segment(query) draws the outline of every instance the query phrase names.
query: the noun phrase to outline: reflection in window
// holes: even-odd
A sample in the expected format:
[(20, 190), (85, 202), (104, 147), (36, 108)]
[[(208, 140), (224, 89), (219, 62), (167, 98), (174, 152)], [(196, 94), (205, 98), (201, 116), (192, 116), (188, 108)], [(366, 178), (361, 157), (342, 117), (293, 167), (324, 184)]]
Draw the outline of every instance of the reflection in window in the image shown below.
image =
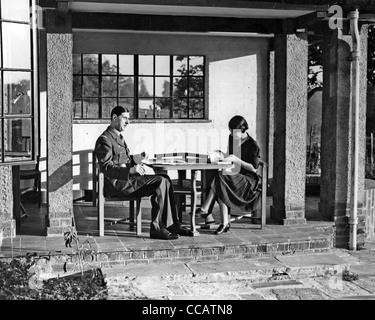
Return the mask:
[(162, 119), (175, 118), (186, 118), (201, 119), (205, 117), (204, 108), (204, 56), (139, 55), (88, 54), (73, 54), (74, 79), (73, 83), (74, 109), (75, 118), (109, 118), (111, 109), (118, 104), (126, 106), (130, 110), (132, 118), (158, 118)]
[(31, 92), (30, 88), (31, 78), (31, 72), (10, 72), (3, 71), (3, 83), (4, 105), (3, 104), (5, 114), (31, 114)]
[[(31, 119), (7, 119), (4, 123), (4, 136), (6, 137), (4, 146), (5, 148), (5, 155), (18, 154), (16, 153), (22, 154), (23, 152), (27, 153), (31, 153), (31, 136), (32, 138), (31, 129), (32, 129), (31, 124)], [(11, 158), (8, 159), (11, 160)]]

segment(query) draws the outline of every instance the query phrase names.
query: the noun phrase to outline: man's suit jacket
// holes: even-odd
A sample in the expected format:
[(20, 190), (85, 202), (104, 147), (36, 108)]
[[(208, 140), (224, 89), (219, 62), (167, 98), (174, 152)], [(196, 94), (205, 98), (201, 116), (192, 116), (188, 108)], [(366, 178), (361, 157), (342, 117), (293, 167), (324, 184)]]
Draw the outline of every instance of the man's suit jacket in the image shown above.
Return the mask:
[(98, 160), (100, 170), (104, 173), (105, 179), (105, 186), (104, 191), (106, 196), (113, 196), (121, 192), (125, 194), (130, 194), (140, 187), (143, 183), (129, 173), (130, 168), (135, 165), (135, 163), (132, 157), (125, 141), (120, 138), (118, 133), (117, 133), (109, 126), (99, 137), (96, 142), (95, 149), (96, 156)]

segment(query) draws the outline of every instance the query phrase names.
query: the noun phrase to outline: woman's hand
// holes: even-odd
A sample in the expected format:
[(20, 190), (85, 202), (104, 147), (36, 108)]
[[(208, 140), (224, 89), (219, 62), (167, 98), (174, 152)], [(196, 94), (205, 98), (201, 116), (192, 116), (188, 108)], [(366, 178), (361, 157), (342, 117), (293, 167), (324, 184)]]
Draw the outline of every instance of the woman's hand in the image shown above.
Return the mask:
[(136, 174), (143, 175), (145, 174), (145, 170), (142, 165), (137, 164), (137, 165), (130, 168), (129, 173), (132, 174)]
[(224, 159), (222, 160), (224, 161), (231, 162), (235, 164), (241, 164), (241, 159), (240, 159), (236, 156), (232, 154), (230, 155)]

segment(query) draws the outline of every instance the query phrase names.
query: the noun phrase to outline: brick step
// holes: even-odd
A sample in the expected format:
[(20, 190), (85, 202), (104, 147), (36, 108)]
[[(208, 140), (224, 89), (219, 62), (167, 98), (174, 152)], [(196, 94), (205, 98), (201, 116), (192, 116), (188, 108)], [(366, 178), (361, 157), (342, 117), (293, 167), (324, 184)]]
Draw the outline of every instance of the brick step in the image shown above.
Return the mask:
[[(84, 254), (84, 269), (87, 270), (94, 268), (116, 268), (133, 264), (139, 265), (165, 263), (186, 263), (208, 261), (228, 261), (234, 259), (242, 259), (266, 257), (274, 257), (281, 254), (324, 252), (329, 251), (332, 247), (332, 236), (322, 236), (321, 238), (315, 239), (306, 239), (296, 240), (284, 243), (262, 243), (238, 245), (229, 245), (221, 247), (208, 247), (202, 246), (193, 248), (185, 247), (169, 249), (135, 250), (127, 249), (114, 251), (109, 249)], [(77, 254), (50, 253), (49, 259), (39, 259), (38, 264), (40, 269), (41, 275), (52, 276), (61, 276), (81, 271)]]

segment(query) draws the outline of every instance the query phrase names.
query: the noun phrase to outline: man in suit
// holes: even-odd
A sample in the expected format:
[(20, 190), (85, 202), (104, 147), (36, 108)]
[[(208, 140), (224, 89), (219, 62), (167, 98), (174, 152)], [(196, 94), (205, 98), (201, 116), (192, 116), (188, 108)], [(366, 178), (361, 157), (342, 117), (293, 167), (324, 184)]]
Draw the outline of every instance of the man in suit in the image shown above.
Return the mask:
[(122, 134), (129, 122), (129, 110), (121, 106), (115, 106), (111, 112), (111, 124), (101, 135), (96, 141), (95, 150), (101, 172), (103, 172), (105, 177), (104, 190), (105, 196), (111, 197), (121, 194), (128, 196), (151, 196), (151, 200), (152, 206), (151, 215), (150, 238), (170, 240), (176, 239), (181, 235), (192, 235), (189, 229), (182, 228), (178, 220), (174, 193), (171, 181), (169, 177), (165, 175), (145, 175), (145, 168), (140, 164), (135, 162), (133, 157), (130, 153)]

